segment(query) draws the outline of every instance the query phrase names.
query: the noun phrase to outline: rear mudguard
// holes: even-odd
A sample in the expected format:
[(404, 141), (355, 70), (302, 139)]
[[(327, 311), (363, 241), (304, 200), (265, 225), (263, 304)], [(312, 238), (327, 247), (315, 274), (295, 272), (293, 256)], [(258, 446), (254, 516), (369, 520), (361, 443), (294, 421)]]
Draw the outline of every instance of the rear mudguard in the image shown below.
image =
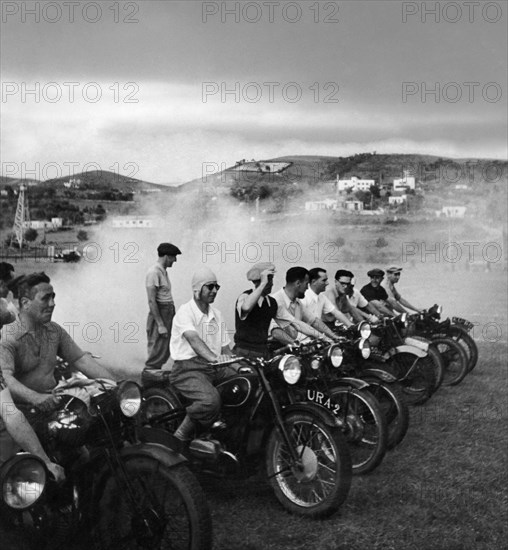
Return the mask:
[(397, 382), (397, 378), (390, 373), (382, 369), (370, 368), (362, 370), (362, 375), (368, 375), (376, 378), (383, 382), (390, 383)]
[[(345, 377), (333, 382), (333, 387), (353, 387), (354, 389), (361, 390), (365, 389), (369, 386), (368, 382), (357, 378), (349, 377)], [(366, 371), (361, 371), (364, 372)]]
[(282, 412), (284, 416), (293, 412), (304, 412), (312, 414), (316, 416), (328, 426), (340, 428), (340, 425), (337, 419), (331, 411), (323, 406), (315, 404), (311, 402), (297, 402), (284, 407)]

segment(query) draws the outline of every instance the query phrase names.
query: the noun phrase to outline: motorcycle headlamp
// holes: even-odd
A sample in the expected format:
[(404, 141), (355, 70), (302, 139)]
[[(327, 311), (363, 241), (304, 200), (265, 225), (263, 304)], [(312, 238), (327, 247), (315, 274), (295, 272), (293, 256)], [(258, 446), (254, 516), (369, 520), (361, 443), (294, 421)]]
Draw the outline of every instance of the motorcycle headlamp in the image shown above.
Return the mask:
[(47, 482), (47, 470), (42, 460), (34, 455), (22, 453), (13, 457), (5, 463), (0, 472), (2, 499), (5, 504), (9, 507), (16, 510), (23, 510), (28, 508), (35, 504), (42, 496)]
[(321, 362), (320, 358), (316, 357), (314, 357), (311, 361), (310, 365), (312, 370), (318, 370), (321, 364)]
[(359, 343), (359, 348), (361, 352), (362, 357), (365, 359), (369, 358), (371, 353), (371, 347), (369, 341), (365, 339), (361, 339)]
[(293, 385), (293, 384), (297, 383), (300, 378), (301, 374), (301, 365), (300, 361), (296, 356), (292, 355), (285, 355), (281, 360), (278, 367), (282, 373), (285, 381), (289, 384)]
[(441, 316), (442, 310), (443, 309), (441, 305), (438, 305), (436, 311), (436, 312), (439, 316), (440, 314)]
[(367, 339), (370, 337), (372, 330), (371, 332), (371, 327), (369, 323), (367, 322), (361, 322), (359, 326), (359, 331), (362, 338), (363, 339)]
[(133, 417), (138, 413), (141, 407), (142, 399), (140, 387), (135, 382), (129, 381), (124, 381), (119, 383), (117, 390), (117, 398), (121, 412), (127, 417)]
[(338, 368), (342, 364), (343, 358), (343, 353), (339, 345), (336, 344), (331, 346), (330, 347), (328, 351), (328, 356), (330, 363), (333, 367)]

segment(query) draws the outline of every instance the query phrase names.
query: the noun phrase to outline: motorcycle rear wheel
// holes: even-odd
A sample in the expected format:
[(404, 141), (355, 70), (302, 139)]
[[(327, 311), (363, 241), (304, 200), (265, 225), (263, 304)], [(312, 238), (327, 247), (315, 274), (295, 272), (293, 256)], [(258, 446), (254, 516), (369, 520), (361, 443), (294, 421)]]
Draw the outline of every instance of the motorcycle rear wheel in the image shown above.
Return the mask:
[(475, 341), (465, 328), (455, 325), (450, 325), (446, 335), (451, 337), (463, 347), (468, 357), (468, 372), (471, 372), (476, 367), (478, 360), (478, 348)]
[(284, 420), (287, 430), (291, 434), (303, 464), (303, 471), (294, 468), (289, 451), (276, 426), (269, 436), (266, 453), (266, 465), (268, 478), (278, 500), (291, 513), (314, 518), (323, 518), (335, 513), (346, 498), (350, 490), (352, 474), (351, 459), (346, 441), (339, 428), (327, 425), (315, 415), (308, 412), (294, 412), (286, 413)]
[(334, 413), (341, 423), (343, 432), (348, 442), (352, 463), (352, 470), (354, 475), (358, 475), (368, 473), (375, 469), (382, 461), (386, 452), (387, 438), (387, 429), (386, 420), (373, 396), (359, 390), (341, 387), (336, 387), (329, 390), (329, 394), (333, 410), (337, 404), (339, 409)]
[(408, 430), (409, 424), (409, 410), (407, 405), (404, 401), (399, 384), (394, 382), (389, 384), (385, 383), (374, 377), (363, 377), (362, 379), (369, 383), (369, 387), (364, 390), (374, 396), (379, 404), (381, 411), (385, 416), (387, 423), (387, 450), (390, 450), (402, 442)]
[(95, 514), (91, 523), (93, 544), (96, 550), (148, 550), (210, 550), (212, 546), (212, 530), (211, 517), (203, 490), (194, 476), (185, 465), (179, 464), (170, 468), (163, 465), (157, 460), (144, 456), (134, 456), (124, 462), (129, 482), (128, 488), (119, 471), (115, 476), (109, 477), (94, 507)]
[(434, 338), (433, 341), (442, 357), (445, 365), (444, 379), (443, 384), (447, 386), (457, 385), (464, 379), (468, 372), (468, 357), (462, 346), (455, 340), (449, 337), (440, 337), (438, 338)]

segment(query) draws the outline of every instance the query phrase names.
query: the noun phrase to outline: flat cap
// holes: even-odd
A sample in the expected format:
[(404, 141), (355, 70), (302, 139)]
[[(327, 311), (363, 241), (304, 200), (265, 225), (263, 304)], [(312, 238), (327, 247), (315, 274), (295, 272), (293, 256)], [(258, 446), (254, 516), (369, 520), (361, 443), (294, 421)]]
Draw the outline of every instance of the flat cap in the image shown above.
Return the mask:
[(178, 247), (170, 243), (160, 243), (157, 249), (159, 256), (169, 255), (173, 255), (175, 256), (179, 254), (181, 254), (181, 252)]
[(383, 277), (385, 274), (386, 273), (382, 270), (378, 268), (374, 268), (367, 272), (368, 277)]
[(251, 281), (261, 280), (261, 272), (268, 269), (275, 270), (275, 265), (269, 262), (260, 262), (251, 267), (247, 273), (247, 280)]
[(395, 266), (391, 266), (386, 269), (387, 273), (397, 273), (401, 272), (403, 268), (401, 267)]

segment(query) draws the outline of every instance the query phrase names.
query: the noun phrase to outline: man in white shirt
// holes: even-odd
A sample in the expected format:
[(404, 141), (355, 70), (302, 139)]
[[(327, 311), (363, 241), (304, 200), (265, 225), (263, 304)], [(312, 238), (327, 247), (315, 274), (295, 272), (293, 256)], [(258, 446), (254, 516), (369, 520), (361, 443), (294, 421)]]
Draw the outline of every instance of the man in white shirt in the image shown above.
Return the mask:
[[(305, 296), (309, 281), (309, 274), (308, 270), (302, 267), (291, 267), (286, 274), (286, 286), (271, 295), (277, 301), (278, 307), (275, 320), (281, 329), (273, 328), (272, 335), (279, 340), (279, 331), (290, 325), (294, 326), (299, 332), (297, 339), (301, 341), (308, 337), (315, 338), (322, 338), (325, 336), (332, 340), (336, 340), (336, 335), (329, 329), (323, 321), (305, 307), (301, 301)], [(287, 335), (280, 340), (287, 342)]]
[(305, 296), (301, 301), (304, 306), (317, 317), (323, 320), (323, 315), (330, 315), (341, 323), (347, 326), (354, 325), (346, 315), (339, 311), (335, 305), (331, 302), (324, 292), (328, 284), (328, 279), (326, 270), (319, 268), (314, 268), (309, 271), (309, 288), (305, 291)]
[(170, 356), (169, 343), (175, 311), (170, 282), (167, 271), (177, 260), (177, 255), (182, 253), (177, 247), (170, 243), (162, 243), (157, 247), (158, 261), (147, 272), (145, 280), (149, 308), (149, 312), (146, 326), (148, 346), (148, 358), (145, 365), (151, 368), (160, 368), (166, 363)]
[(229, 334), (221, 312), (211, 305), (215, 300), (219, 287), (216, 275), (208, 268), (202, 268), (195, 273), (192, 280), (193, 299), (181, 306), (174, 317), (170, 343), (171, 356), (175, 361), (170, 377), (170, 381), (182, 395), (192, 402), (186, 409), (187, 414), (174, 435), (182, 441), (188, 441), (197, 427), (207, 428), (218, 418), (221, 405), (220, 396), (214, 385), (236, 372), (232, 367), (214, 367), (210, 365), (224, 359), (223, 355), (231, 355)]

